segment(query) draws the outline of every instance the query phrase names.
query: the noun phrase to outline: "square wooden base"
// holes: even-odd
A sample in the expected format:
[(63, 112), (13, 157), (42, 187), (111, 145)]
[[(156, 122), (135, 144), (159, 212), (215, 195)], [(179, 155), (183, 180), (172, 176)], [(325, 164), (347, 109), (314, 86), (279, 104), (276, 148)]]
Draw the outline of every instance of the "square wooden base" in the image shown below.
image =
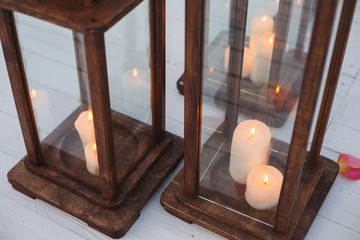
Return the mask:
[(11, 169), (8, 174), (8, 179), (14, 188), (32, 198), (38, 198), (80, 219), (85, 222), (91, 227), (111, 237), (116, 238), (122, 237), (129, 229), (139, 216), (141, 210), (166, 177), (177, 165), (183, 159), (183, 139), (176, 136), (172, 135), (173, 142), (170, 148), (163, 154), (159, 158), (153, 165), (148, 173), (127, 198), (123, 205), (116, 209), (106, 209), (52, 182), (38, 176), (27, 170), (24, 163), (24, 159)]
[[(161, 199), (161, 203), (168, 212), (185, 221), (190, 223), (194, 222), (219, 234), (230, 239), (304, 239), (323, 202), (325, 199), (338, 173), (338, 167), (337, 163), (324, 157), (320, 157), (319, 162), (324, 167), (320, 178), (304, 210), (299, 216), (293, 217), (292, 224), (284, 234), (274, 232), (272, 228), (262, 224), (250, 218), (246, 218), (246, 224), (231, 222), (233, 219), (226, 212), (225, 208), (221, 211), (205, 211), (203, 206), (210, 205), (211, 203), (199, 198), (192, 200), (186, 198), (183, 194), (183, 171), (180, 172), (162, 194)], [(299, 212), (295, 204), (294, 215)], [(214, 204), (213, 209), (220, 208)], [(243, 218), (239, 215), (238, 219)]]

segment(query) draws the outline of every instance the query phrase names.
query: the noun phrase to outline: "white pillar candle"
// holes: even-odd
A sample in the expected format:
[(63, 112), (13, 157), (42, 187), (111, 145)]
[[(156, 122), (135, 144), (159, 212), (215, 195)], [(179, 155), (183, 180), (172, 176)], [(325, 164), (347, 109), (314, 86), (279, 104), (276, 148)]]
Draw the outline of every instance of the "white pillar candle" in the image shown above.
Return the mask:
[[(255, 55), (255, 51), (245, 47), (244, 50), (243, 60), (242, 71), (242, 78), (246, 78), (249, 77), (253, 66), (253, 60)], [(226, 73), (228, 73), (229, 65), (230, 50), (230, 46), (228, 46), (225, 51), (225, 58), (224, 65)]]
[(90, 111), (83, 111), (78, 117), (74, 123), (75, 127), (79, 134), (84, 147), (90, 142), (94, 142), (95, 140), (94, 127), (93, 123), (93, 119), (92, 112)]
[(91, 142), (87, 144), (84, 150), (86, 162), (87, 171), (93, 175), (97, 176), (99, 175), (99, 171), (98, 160), (96, 144), (93, 142)]
[(270, 145), (271, 133), (268, 127), (263, 123), (257, 120), (247, 120), (240, 123), (236, 128), (233, 135), (231, 149), (229, 171), (232, 178), (238, 183), (245, 184), (248, 173), (255, 167), (261, 165), (267, 164), (268, 160), (268, 156)]
[(283, 180), (283, 175), (279, 170), (274, 167), (266, 165), (255, 167), (249, 174), (247, 178), (246, 185), (245, 198), (248, 204), (252, 207), (259, 210), (263, 210), (270, 209), (278, 205), (279, 198), (280, 194)]
[(255, 52), (256, 54), (254, 58), (253, 66), (250, 77), (252, 82), (258, 86), (262, 86), (268, 83), (270, 71), (272, 54), (273, 53), (274, 39), (274, 34), (272, 33), (264, 33), (258, 40), (255, 48)]
[(270, 17), (266, 15), (260, 15), (262, 16), (258, 16), (252, 19), (250, 29), (250, 44), (249, 42), (250, 49), (254, 49), (258, 40), (261, 36), (263, 34), (266, 32), (272, 32), (274, 23), (274, 20)]

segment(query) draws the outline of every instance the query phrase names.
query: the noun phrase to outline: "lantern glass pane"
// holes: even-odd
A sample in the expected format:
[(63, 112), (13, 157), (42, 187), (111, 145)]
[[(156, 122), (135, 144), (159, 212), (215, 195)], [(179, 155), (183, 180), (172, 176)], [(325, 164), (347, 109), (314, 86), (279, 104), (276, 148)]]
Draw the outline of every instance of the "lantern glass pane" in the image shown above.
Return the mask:
[[(280, 192), (296, 115), (297, 105), (309, 48), (317, 1), (249, 1), (248, 9), (242, 9), (233, 1), (208, 0), (205, 7), (204, 48), (203, 67), (202, 144), (200, 161), (199, 196), (216, 204), (270, 226), (274, 225), (275, 215)], [(235, 19), (240, 19), (246, 10), (246, 23)]]
[(141, 161), (153, 144), (152, 131), (151, 81), (151, 75), (149, 54), (150, 48), (149, 11), (149, 1), (143, 1), (107, 31), (105, 33), (106, 60), (107, 62), (111, 108), (112, 112), (115, 156), (117, 172), (117, 180), (120, 185), (128, 175)]
[(99, 182), (97, 177), (99, 173), (94, 129), (93, 125), (88, 91), (86, 71), (84, 67), (85, 57), (83, 50), (83, 40), (81, 34), (75, 34), (70, 30), (58, 26), (20, 13), (14, 13), (17, 31), (30, 98), (41, 145), (42, 164), (67, 177), (72, 178), (94, 188), (99, 188)]

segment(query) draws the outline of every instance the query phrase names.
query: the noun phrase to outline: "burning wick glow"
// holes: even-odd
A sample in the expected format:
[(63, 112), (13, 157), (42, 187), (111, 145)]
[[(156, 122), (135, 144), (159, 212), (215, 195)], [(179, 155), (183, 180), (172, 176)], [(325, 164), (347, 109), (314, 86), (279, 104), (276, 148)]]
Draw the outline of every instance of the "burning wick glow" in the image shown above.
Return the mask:
[(264, 22), (268, 21), (267, 20), (267, 16), (264, 16), (260, 19)]
[(91, 122), (93, 118), (93, 115), (91, 111), (89, 111), (88, 118), (88, 122)]
[(95, 152), (97, 149), (96, 143), (94, 143), (92, 147), (92, 148)]
[(270, 46), (273, 45), (273, 40), (274, 42), (273, 37), (270, 37), (269, 40), (269, 44)]
[(209, 71), (212, 72), (214, 71), (214, 68), (212, 67), (210, 67)]
[(254, 136), (255, 130), (256, 129), (252, 128), (251, 133), (251, 138)]
[(264, 184), (267, 185), (268, 185), (268, 175), (266, 175), (264, 179)]
[(280, 87), (278, 85), (276, 88), (276, 95), (279, 94), (280, 91)]
[(136, 77), (138, 76), (138, 71), (135, 67), (133, 70), (133, 76)]
[(35, 89), (33, 89), (31, 90), (31, 94), (35, 99), (37, 97), (37, 93), (36, 93)]

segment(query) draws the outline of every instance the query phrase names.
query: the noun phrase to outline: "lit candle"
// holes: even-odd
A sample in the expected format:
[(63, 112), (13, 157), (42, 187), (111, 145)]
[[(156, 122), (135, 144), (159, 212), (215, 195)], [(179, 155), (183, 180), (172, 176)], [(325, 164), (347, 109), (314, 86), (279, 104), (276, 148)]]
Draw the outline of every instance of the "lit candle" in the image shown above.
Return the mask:
[(253, 19), (252, 19), (251, 23), (250, 40), (250, 49), (255, 49), (257, 41), (261, 36), (263, 34), (266, 32), (272, 32), (274, 23), (274, 20), (270, 17), (266, 15), (261, 15), (263, 16), (258, 16)]
[(94, 128), (93, 121), (93, 116), (91, 111), (85, 111), (81, 113), (76, 120), (74, 125), (79, 134), (84, 147), (90, 142), (94, 142), (95, 140)]
[[(255, 55), (255, 51), (245, 47), (244, 50), (243, 60), (242, 71), (242, 78), (245, 78), (249, 77), (253, 66), (253, 60)], [(225, 60), (224, 65), (226, 73), (228, 72), (229, 64), (230, 50), (230, 46), (228, 46), (225, 51)]]
[(245, 184), (248, 173), (255, 167), (261, 165), (267, 164), (268, 160), (268, 155), (270, 146), (271, 134), (270, 130), (263, 122), (256, 120), (247, 120), (240, 123), (236, 128), (233, 135), (231, 149), (229, 171), (232, 178), (238, 183)]
[(274, 39), (274, 34), (272, 33), (264, 33), (258, 40), (255, 48), (255, 52), (256, 54), (254, 58), (253, 66), (250, 77), (252, 82), (257, 85), (260, 86), (267, 84), (268, 82), (270, 72), (272, 53), (273, 53)]
[(91, 142), (87, 144), (84, 150), (86, 162), (87, 171), (93, 175), (97, 176), (99, 175), (99, 171), (98, 160), (96, 144), (93, 142)]
[(274, 167), (266, 165), (262, 165), (255, 168), (249, 173), (247, 178), (246, 185), (245, 198), (248, 204), (252, 207), (259, 210), (263, 210), (270, 209), (278, 205), (279, 198), (283, 180), (283, 175), (279, 170)]

